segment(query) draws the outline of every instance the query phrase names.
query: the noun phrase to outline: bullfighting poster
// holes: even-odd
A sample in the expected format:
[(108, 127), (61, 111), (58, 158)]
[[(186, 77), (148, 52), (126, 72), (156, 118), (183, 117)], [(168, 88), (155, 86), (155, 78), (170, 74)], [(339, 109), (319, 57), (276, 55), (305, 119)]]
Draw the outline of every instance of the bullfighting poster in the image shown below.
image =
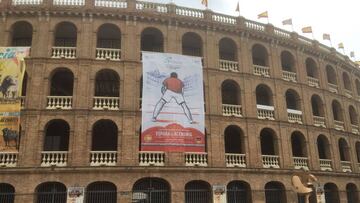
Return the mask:
[(25, 67), (24, 58), (29, 55), (30, 47), (0, 47), (0, 130), (2, 135), (0, 139), (0, 151), (14, 151), (18, 150), (18, 146), (20, 137), (19, 135), (20, 115), (21, 102), (20, 100), (22, 81), (25, 71)]
[(141, 151), (165, 151), (188, 152), (205, 152), (204, 116), (204, 107), (202, 67), (201, 58), (167, 53), (143, 52), (143, 70), (142, 115)]

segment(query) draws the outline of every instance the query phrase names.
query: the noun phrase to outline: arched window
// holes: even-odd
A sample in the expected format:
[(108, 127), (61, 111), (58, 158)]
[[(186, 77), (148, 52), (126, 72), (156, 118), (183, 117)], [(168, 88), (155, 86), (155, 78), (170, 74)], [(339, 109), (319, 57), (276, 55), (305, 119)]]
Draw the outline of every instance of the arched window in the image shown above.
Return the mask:
[(198, 34), (191, 32), (186, 32), (182, 37), (182, 54), (185, 55), (195, 56), (202, 57), (203, 55), (203, 43), (201, 38)]
[(49, 203), (47, 202), (56, 203), (66, 203), (67, 194), (67, 190), (65, 185), (61, 183), (57, 182), (46, 182), (37, 186), (35, 191), (36, 203)]
[(221, 87), (222, 99), (222, 104), (241, 105), (240, 92), (240, 88), (238, 84), (235, 81), (231, 80), (226, 80), (222, 83)]
[(347, 199), (347, 203), (358, 203), (359, 201), (359, 196), (358, 194), (359, 192), (356, 185), (352, 183), (348, 183), (346, 186)]
[(32, 42), (33, 28), (31, 24), (25, 21), (20, 21), (13, 24), (11, 30), (12, 37), (11, 40), (11, 46), (17, 46), (30, 47), (32, 44)]
[(335, 85), (337, 85), (337, 78), (336, 73), (332, 66), (328, 65), (326, 67), (326, 71), (328, 83)]
[(347, 142), (344, 138), (340, 138), (338, 142), (338, 146), (340, 157), (340, 161), (350, 161), (350, 155), (349, 148)]
[(225, 141), (225, 153), (234, 154), (244, 154), (245, 152), (244, 148), (243, 133), (241, 129), (237, 126), (233, 125), (229, 125), (225, 130), (225, 137), (224, 135)]
[(274, 181), (272, 181), (265, 184), (265, 203), (286, 203), (286, 193), (284, 185), (282, 183)]
[(338, 191), (338, 187), (333, 183), (326, 183), (324, 186), (325, 202), (328, 203), (340, 203), (339, 195)]
[(288, 51), (282, 51), (281, 54), (281, 63), (282, 69), (283, 71), (292, 72), (296, 73), (295, 62), (294, 56)]
[(62, 22), (58, 24), (55, 29), (55, 35), (54, 46), (57, 47), (76, 47), (77, 43), (77, 30), (76, 26), (72, 23), (68, 22)]
[(358, 96), (360, 96), (360, 82), (357, 78), (355, 81), (356, 87), (356, 91)]
[(256, 87), (256, 99), (257, 105), (260, 105), (273, 106), (273, 102), (272, 93), (271, 89), (266, 85), (261, 84)]
[(324, 117), (324, 114), (323, 103), (319, 95), (314, 94), (311, 98), (311, 100), (312, 112), (314, 116), (323, 117)]
[(250, 203), (252, 202), (251, 193), (251, 188), (249, 184), (247, 182), (243, 181), (231, 181), (227, 186), (227, 191), (226, 195), (227, 199), (227, 203)]
[(120, 83), (118, 74), (114, 71), (109, 69), (103, 69), (105, 70), (101, 70), (96, 74), (95, 85), (95, 96), (98, 97), (119, 97), (119, 93)]
[(331, 159), (330, 154), (329, 142), (325, 135), (319, 135), (317, 139), (317, 143), (318, 153), (319, 159)]
[(306, 141), (304, 136), (301, 132), (297, 131), (296, 131), (291, 134), (291, 139), (292, 151), (293, 157), (307, 157)]
[(360, 163), (360, 143), (358, 140), (355, 145), (357, 157), (357, 162)]
[(73, 94), (73, 90), (74, 76), (72, 72), (69, 69), (65, 68), (57, 68), (53, 73), (51, 79), (50, 92), (50, 96), (72, 96)]
[(222, 38), (219, 42), (219, 56), (220, 60), (235, 61), (237, 61), (237, 48), (236, 44), (232, 39), (226, 38)]
[(99, 182), (94, 182), (89, 184), (86, 189), (85, 200), (86, 198), (86, 203), (116, 203), (117, 201), (117, 189), (115, 185), (113, 183), (109, 182), (101, 181), (97, 181)]
[(65, 121), (60, 119), (56, 119), (48, 122), (47, 126), (46, 124), (45, 135), (43, 151), (68, 151), (69, 145), (69, 139), (70, 129), (69, 124)]
[(333, 100), (332, 104), (333, 118), (336, 121), (343, 121), (342, 109), (340, 103), (338, 101), (334, 100)]
[(144, 202), (164, 203), (171, 202), (170, 187), (167, 181), (159, 178), (144, 178), (139, 180), (133, 185), (132, 192), (132, 202), (137, 202), (141, 203)]
[(306, 61), (306, 66), (307, 76), (313, 78), (319, 79), (318, 70), (316, 62), (311, 58), (307, 58)]
[(104, 48), (117, 49), (121, 49), (121, 34), (120, 30), (116, 25), (110, 24), (107, 23), (100, 26), (97, 32), (97, 48)]
[(302, 111), (301, 110), (301, 105), (300, 98), (297, 92), (291, 89), (290, 89), (288, 90), (287, 90), (285, 95), (286, 99), (286, 101), (287, 109), (298, 110)]
[(21, 96), (26, 96), (27, 86), (28, 79), (28, 75), (26, 71), (25, 70), (24, 76), (22, 82)]
[(276, 137), (275, 133), (272, 129), (266, 128), (265, 128), (260, 132), (261, 150), (261, 154), (264, 155), (277, 155), (278, 153)]
[(343, 77), (344, 87), (345, 89), (351, 91), (352, 87), (351, 89), (351, 81), (349, 75), (345, 72), (343, 72), (343, 76), (341, 77)]
[(253, 64), (255, 65), (264, 66), (268, 67), (269, 66), (268, 55), (267, 51), (265, 47), (259, 44), (255, 44), (252, 48), (252, 56)]
[(349, 115), (350, 119), (352, 125), (358, 125), (358, 117), (356, 109), (351, 105), (350, 104), (348, 111), (349, 111)]
[(159, 29), (151, 27), (148, 27), (143, 30), (141, 34), (141, 50), (143, 51), (162, 52), (164, 51), (164, 40), (162, 32)]
[(212, 192), (210, 184), (204, 181), (198, 180), (188, 182), (185, 186), (185, 203), (211, 203), (212, 201)]
[(117, 151), (118, 130), (117, 126), (114, 122), (110, 120), (103, 119), (98, 121), (93, 125), (92, 132), (92, 146), (91, 150), (94, 151)]
[(14, 203), (15, 195), (15, 189), (12, 185), (5, 183), (0, 183), (0, 202), (3, 203)]

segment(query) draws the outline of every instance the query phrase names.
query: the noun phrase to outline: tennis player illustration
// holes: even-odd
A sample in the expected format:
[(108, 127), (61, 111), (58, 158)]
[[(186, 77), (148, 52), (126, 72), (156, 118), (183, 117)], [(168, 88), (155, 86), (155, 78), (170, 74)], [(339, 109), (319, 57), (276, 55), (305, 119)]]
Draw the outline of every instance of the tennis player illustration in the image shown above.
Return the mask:
[(176, 103), (182, 107), (183, 111), (187, 118), (190, 124), (194, 123), (192, 117), (190, 110), (185, 101), (183, 96), (184, 92), (184, 84), (179, 78), (178, 80), (178, 76), (176, 72), (172, 72), (168, 78), (167, 78), (163, 81), (163, 85), (161, 89), (162, 94), (163, 94), (161, 98), (157, 103), (154, 109), (153, 114), (152, 121), (155, 122), (157, 121), (157, 118), (160, 113), (165, 105), (165, 104), (169, 103), (173, 98), (176, 102)]

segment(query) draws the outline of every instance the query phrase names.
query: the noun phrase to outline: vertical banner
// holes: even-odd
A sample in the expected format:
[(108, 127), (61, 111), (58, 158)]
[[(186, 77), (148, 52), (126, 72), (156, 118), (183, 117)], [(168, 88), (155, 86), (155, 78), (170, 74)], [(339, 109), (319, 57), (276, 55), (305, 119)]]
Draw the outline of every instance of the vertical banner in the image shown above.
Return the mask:
[(2, 135), (0, 139), (0, 151), (17, 151), (20, 137), (19, 138), (20, 112), (21, 104), (20, 97), (21, 93), (22, 81), (25, 71), (25, 67), (24, 58), (29, 56), (30, 47), (0, 47), (0, 132)]
[(143, 71), (142, 116), (141, 151), (165, 151), (188, 152), (205, 152), (204, 115), (203, 78), (201, 58), (167, 53), (143, 52)]
[(84, 187), (83, 187), (73, 186), (75, 187), (70, 187), (68, 188), (67, 203), (83, 203), (84, 201)]

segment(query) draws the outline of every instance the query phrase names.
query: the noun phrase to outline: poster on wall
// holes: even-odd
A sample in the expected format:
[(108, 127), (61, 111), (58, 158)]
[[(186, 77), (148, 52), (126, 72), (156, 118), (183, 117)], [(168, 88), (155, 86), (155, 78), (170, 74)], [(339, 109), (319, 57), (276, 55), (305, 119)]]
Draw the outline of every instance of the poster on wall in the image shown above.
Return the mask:
[(143, 81), (142, 106), (141, 151), (165, 151), (188, 152), (205, 152), (204, 113), (203, 78), (201, 58), (167, 53), (143, 52)]
[(2, 135), (0, 139), (0, 151), (17, 151), (19, 143), (20, 135), (19, 136), (21, 100), (20, 97), (21, 93), (22, 81), (25, 71), (25, 67), (24, 58), (29, 56), (30, 47), (0, 47), (0, 131)]
[(83, 203), (84, 201), (84, 187), (73, 186), (75, 187), (70, 187), (68, 188), (67, 199), (67, 203)]

